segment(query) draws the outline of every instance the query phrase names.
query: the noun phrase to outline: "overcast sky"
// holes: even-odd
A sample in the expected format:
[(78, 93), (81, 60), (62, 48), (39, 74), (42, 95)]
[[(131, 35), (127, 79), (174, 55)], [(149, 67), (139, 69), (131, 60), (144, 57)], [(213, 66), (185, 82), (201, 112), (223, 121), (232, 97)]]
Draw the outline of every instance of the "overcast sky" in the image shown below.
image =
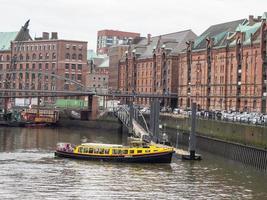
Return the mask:
[(58, 32), (60, 39), (71, 39), (88, 41), (88, 48), (95, 50), (97, 31), (103, 29), (110, 29), (127, 31), (140, 32), (143, 37), (150, 33), (154, 36), (188, 29), (192, 29), (196, 34), (200, 34), (211, 25), (245, 18), (249, 15), (261, 15), (267, 11), (267, 0), (177, 0), (0, 0), (1, 9), (0, 14), (1, 23), (0, 32), (17, 31), (25, 23), (27, 19), (31, 19), (30, 26), (30, 32), (32, 37), (41, 36), (43, 31), (51, 32), (53, 31)]

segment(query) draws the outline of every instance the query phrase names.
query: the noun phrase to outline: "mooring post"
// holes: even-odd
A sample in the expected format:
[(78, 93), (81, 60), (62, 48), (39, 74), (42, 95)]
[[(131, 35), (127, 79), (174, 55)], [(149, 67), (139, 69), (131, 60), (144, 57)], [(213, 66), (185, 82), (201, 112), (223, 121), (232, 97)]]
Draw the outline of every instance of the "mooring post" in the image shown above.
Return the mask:
[(150, 118), (150, 130), (153, 136), (153, 140), (154, 142), (158, 142), (159, 132), (159, 119), (160, 105), (158, 99), (153, 99), (152, 103), (151, 101)]
[(191, 125), (191, 131), (190, 133), (189, 144), (190, 158), (193, 159), (195, 158), (196, 144), (196, 137), (195, 133), (196, 123), (196, 103), (192, 103), (192, 108)]

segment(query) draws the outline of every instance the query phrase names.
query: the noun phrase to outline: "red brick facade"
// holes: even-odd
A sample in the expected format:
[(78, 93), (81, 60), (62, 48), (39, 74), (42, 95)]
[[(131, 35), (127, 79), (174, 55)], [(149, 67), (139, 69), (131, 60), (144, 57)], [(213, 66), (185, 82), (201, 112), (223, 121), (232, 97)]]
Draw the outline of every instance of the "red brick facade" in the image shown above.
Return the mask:
[[(167, 102), (168, 106), (186, 108), (191, 106), (191, 102), (196, 102), (199, 109), (210, 110), (230, 110), (266, 113), (266, 109), (267, 105), (266, 100), (267, 93), (266, 89), (267, 79), (267, 56), (266, 52), (267, 46), (266, 42), (267, 38), (266, 17), (259, 17), (255, 19), (251, 15), (248, 20), (244, 19), (211, 26), (202, 35), (184, 42), (185, 46), (184, 51), (170, 51), (169, 49), (166, 40), (160, 45), (154, 42), (154, 49), (150, 48), (143, 43), (130, 48), (127, 54), (120, 63), (119, 74), (119, 87), (121, 91), (128, 92), (163, 94), (178, 93), (177, 105), (175, 102)], [(138, 101), (142, 104), (148, 104), (148, 99)], [(148, 56), (147, 50), (151, 51), (151, 55)]]
[[(188, 31), (184, 31), (151, 38), (148, 37), (145, 41), (142, 41), (136, 45), (130, 47), (124, 58), (120, 63), (119, 74), (119, 89), (123, 92), (134, 93), (157, 94), (164, 95), (177, 94), (178, 82), (177, 83), (178, 72), (179, 54), (174, 52), (184, 48), (184, 46), (179, 46), (180, 38), (187, 39), (191, 39), (195, 38), (195, 34), (189, 30)], [(176, 106), (177, 104), (176, 100), (168, 100), (164, 99), (161, 103), (164, 105), (169, 105)], [(149, 98), (141, 98), (136, 101), (141, 104), (149, 104)]]
[(85, 85), (85, 75), (88, 70), (86, 53), (87, 51), (87, 42), (54, 39), (52, 40), (38, 40), (28, 41), (12, 42), (11, 55), (16, 58), (14, 69), (23, 71), (19, 74), (15, 74), (18, 78), (13, 87), (20, 89), (24, 88), (26, 89), (59, 90), (77, 90), (77, 85), (72, 83), (50, 75), (51, 73), (61, 77), (72, 80)]
[(255, 112), (266, 112), (266, 61), (266, 44), (267, 32), (265, 19), (261, 22), (257, 21), (247, 25), (249, 30), (258, 23), (259, 27), (252, 35), (247, 36), (245, 31), (237, 31), (230, 36), (225, 47), (214, 47), (212, 38), (206, 38), (206, 48), (201, 50), (196, 50), (192, 49), (193, 43), (188, 43), (188, 47), (186, 52), (180, 55), (179, 75), (178, 77), (179, 83), (178, 94), (179, 98), (178, 102), (178, 106), (183, 108), (190, 107), (190, 102), (196, 102), (200, 109), (211, 110), (231, 110)]
[(49, 91), (58, 90), (70, 90), (75, 91), (83, 89), (85, 85), (85, 76), (88, 71), (87, 60), (87, 42), (67, 40), (61, 40), (57, 38), (57, 33), (52, 33), (51, 40), (48, 33), (43, 33), (43, 37), (32, 40), (28, 33), (28, 29), (22, 28), (13, 41), (11, 41), (10, 49), (4, 51), (0, 51), (0, 88), (4, 89), (8, 88), (22, 90), (45, 90)]
[(129, 46), (127, 45), (117, 45), (119, 46), (110, 47), (108, 52), (109, 58), (109, 73), (108, 86), (110, 91), (117, 91), (119, 88), (119, 78), (120, 74), (118, 68), (119, 70), (119, 62), (122, 58), (126, 51), (128, 50)]

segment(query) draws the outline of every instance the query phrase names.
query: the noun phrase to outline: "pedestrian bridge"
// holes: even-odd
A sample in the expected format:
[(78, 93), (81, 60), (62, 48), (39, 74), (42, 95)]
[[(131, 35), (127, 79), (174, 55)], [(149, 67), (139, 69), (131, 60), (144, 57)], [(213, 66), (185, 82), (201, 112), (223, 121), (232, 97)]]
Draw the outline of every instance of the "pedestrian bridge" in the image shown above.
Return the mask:
[(143, 141), (150, 142), (152, 138), (152, 136), (148, 128), (147, 122), (146, 121), (143, 115), (140, 111), (139, 109), (135, 108), (131, 105), (130, 108), (126, 107), (122, 107), (114, 108), (113, 113), (114, 111), (114, 114), (121, 122), (124, 126), (128, 128), (129, 132), (133, 134), (134, 136), (139, 138), (143, 140)]

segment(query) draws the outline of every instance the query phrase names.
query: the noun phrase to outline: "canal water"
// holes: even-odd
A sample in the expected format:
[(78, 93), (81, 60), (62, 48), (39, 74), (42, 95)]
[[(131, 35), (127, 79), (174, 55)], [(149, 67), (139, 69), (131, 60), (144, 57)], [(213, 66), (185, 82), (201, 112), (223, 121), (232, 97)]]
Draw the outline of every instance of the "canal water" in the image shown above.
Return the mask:
[(195, 200), (208, 199), (247, 199), (260, 200), (267, 199), (267, 176), (264, 172), (259, 172), (250, 168), (246, 168), (235, 162), (202, 152), (204, 160), (197, 162), (192, 162), (184, 161), (174, 158), (172, 164), (135, 164), (109, 163), (93, 161), (81, 161), (55, 158), (53, 153), (57, 142), (70, 142), (79, 144), (82, 137), (88, 138), (88, 142), (118, 143), (124, 143), (126, 140), (126, 136), (122, 136), (113, 131), (80, 129), (68, 129), (64, 128), (48, 129), (24, 128), (0, 128), (0, 200), (11, 199), (52, 199), (50, 200), (58, 199), (62, 200), (75, 199), (179, 199), (191, 199)]

